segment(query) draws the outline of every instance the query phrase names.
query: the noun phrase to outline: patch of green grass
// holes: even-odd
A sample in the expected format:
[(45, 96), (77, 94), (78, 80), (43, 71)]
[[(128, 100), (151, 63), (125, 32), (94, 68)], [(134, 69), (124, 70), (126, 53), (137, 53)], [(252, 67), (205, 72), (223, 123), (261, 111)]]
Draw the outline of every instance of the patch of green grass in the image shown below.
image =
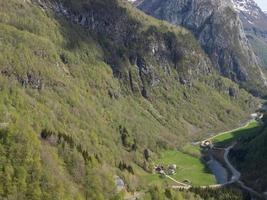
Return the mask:
[(185, 145), (184, 145), (181, 150), (183, 152), (192, 156), (199, 158), (201, 155), (201, 150), (199, 145), (194, 145), (190, 143), (189, 143)]
[[(173, 178), (177, 180), (178, 181), (182, 182), (185, 180), (189, 180), (193, 186), (205, 186), (209, 185), (216, 184), (216, 180), (213, 174), (211, 174), (204, 164), (200, 159), (184, 153), (177, 151), (169, 150), (163, 152), (158, 160), (155, 161), (155, 164), (158, 164), (166, 166), (172, 164), (176, 164), (177, 166), (177, 170), (176, 174), (171, 176)], [(146, 174), (148, 175), (143, 174), (143, 179), (144, 179), (149, 183), (156, 183), (166, 181), (171, 184), (175, 184), (175, 183), (167, 178), (162, 178), (157, 174)]]
[(257, 133), (260, 127), (260, 123), (258, 121), (254, 120), (252, 120), (243, 127), (229, 131), (223, 133), (211, 138), (213, 143), (220, 146), (222, 145), (226, 145), (242, 137), (245, 137), (249, 135), (253, 135)]

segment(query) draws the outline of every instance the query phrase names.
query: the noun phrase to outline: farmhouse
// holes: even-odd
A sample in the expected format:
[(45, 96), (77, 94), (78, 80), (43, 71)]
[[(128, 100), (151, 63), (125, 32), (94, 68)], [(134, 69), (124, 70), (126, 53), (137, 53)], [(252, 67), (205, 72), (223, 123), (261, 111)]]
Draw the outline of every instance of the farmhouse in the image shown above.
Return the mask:
[(213, 148), (213, 145), (211, 141), (209, 140), (205, 140), (201, 142), (200, 147), (205, 149), (209, 148)]
[(176, 174), (176, 172), (177, 166), (174, 164), (172, 164), (168, 166), (167, 170), (167, 174), (172, 175)]

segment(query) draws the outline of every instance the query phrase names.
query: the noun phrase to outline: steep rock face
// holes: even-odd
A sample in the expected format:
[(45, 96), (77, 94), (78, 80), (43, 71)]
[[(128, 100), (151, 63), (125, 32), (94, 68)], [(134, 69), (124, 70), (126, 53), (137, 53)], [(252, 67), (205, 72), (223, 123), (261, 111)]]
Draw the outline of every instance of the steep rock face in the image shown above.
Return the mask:
[(259, 58), (263, 67), (266, 69), (267, 67), (267, 16), (255, 2), (254, 0), (233, 0), (235, 10), (236, 10), (239, 15), (244, 27), (245, 32), (256, 54)]
[(255, 2), (254, 0), (233, 0), (234, 7), (235, 9), (239, 14), (239, 15), (244, 27), (245, 32), (253, 32), (259, 36), (260, 36), (266, 39), (267, 42), (267, 16)]
[(199, 1), (191, 0), (182, 1), (180, 0), (176, 1), (172, 0), (163, 1), (157, 0), (144, 0), (135, 2), (137, 6), (148, 14), (160, 19), (166, 20), (172, 23), (172, 24), (181, 25), (192, 31), (198, 39), (206, 53), (209, 55), (213, 64), (220, 72), (223, 75), (230, 78), (235, 81), (240, 83), (252, 91), (252, 88), (248, 85), (253, 85), (254, 88), (257, 85), (263, 85), (265, 82), (264, 78), (260, 70), (258, 62), (256, 57), (251, 49), (243, 29), (242, 24), (233, 8), (231, 0), (225, 1), (203, 0)]

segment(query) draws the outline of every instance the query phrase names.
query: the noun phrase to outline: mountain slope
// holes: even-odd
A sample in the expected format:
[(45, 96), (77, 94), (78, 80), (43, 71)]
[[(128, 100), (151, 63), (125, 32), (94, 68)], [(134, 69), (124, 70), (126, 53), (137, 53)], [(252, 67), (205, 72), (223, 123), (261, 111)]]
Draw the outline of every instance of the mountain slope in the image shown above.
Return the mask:
[(234, 6), (239, 15), (244, 27), (245, 32), (256, 54), (259, 58), (263, 67), (266, 69), (267, 65), (267, 17), (266, 15), (258, 6), (253, 0), (234, 0)]
[(267, 34), (267, 17), (265, 14), (255, 2), (254, 0), (233, 0), (234, 8), (239, 14), (240, 18), (241, 19), (243, 23), (244, 29), (247, 32), (253, 32), (257, 35), (261, 36), (261, 37), (265, 38)]
[(143, 0), (134, 2), (139, 8), (148, 14), (176, 25), (181, 25), (192, 31), (198, 39), (201, 45), (210, 58), (213, 64), (219, 71), (223, 75), (233, 80), (253, 93), (256, 94), (260, 91), (264, 93), (264, 88), (266, 84), (266, 79), (263, 74), (259, 65), (256, 57), (249, 44), (238, 16), (235, 12), (231, 1), (214, 1), (210, 0), (192, 1), (179, 1), (169, 0), (165, 1), (155, 0)]
[(142, 152), (148, 150), (154, 155), (164, 149), (181, 147), (185, 141), (192, 140), (201, 136), (204, 132), (232, 126), (242, 119), (257, 106), (257, 101), (249, 94), (231, 81), (218, 75), (207, 57), (192, 34), (183, 28), (173, 26), (144, 15), (124, 1), (107, 0), (91, 1), (59, 1), (55, 0), (29, 1), (12, 0), (0, 2), (0, 102), (1, 129), (0, 140), (0, 197), (7, 199), (119, 199), (113, 178), (116, 174), (122, 176), (129, 189), (134, 190), (147, 187), (134, 172), (135, 167), (146, 169), (148, 162)]

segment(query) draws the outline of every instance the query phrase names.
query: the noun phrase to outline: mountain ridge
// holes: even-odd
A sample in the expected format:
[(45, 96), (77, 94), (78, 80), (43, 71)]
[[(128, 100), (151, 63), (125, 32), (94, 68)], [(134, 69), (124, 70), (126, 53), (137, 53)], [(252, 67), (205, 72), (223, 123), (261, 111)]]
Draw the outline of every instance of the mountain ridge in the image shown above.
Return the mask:
[[(159, 1), (144, 0), (135, 2), (141, 10), (157, 18), (165, 20), (173, 24), (184, 26), (193, 32), (198, 39), (203, 48), (210, 57), (213, 64), (219, 71), (223, 75), (235, 81), (248, 88), (253, 93), (257, 94), (257, 91), (254, 91), (255, 87), (251, 89), (251, 85), (264, 88), (266, 84), (266, 79), (264, 74), (261, 69), (257, 59), (245, 35), (241, 21), (235, 12), (231, 1), (221, 1), (215, 2), (206, 0), (204, 1), (168, 1), (163, 2)], [(256, 77), (261, 77), (261, 81), (255, 84)], [(245, 83), (249, 81), (249, 85)]]
[(253, 0), (249, 1), (242, 1), (234, 0), (233, 2), (235, 3), (236, 7), (236, 9), (241, 3), (243, 7), (246, 7), (246, 10), (238, 10), (237, 8), (237, 13), (238, 12), (242, 22), (247, 36), (254, 50), (254, 51), (258, 57), (264, 70), (266, 70), (267, 62), (266, 55), (267, 57), (267, 17), (266, 15), (258, 6)]

